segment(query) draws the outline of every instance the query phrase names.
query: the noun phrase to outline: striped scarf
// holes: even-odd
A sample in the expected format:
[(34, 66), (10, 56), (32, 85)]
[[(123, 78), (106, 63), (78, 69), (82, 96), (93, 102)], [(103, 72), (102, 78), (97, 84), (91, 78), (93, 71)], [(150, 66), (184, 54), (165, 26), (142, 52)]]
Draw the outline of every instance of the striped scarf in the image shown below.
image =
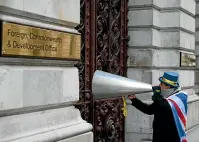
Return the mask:
[(187, 117), (187, 109), (188, 111), (187, 99), (188, 97), (186, 92), (178, 91), (178, 92), (166, 98), (166, 99), (168, 102), (172, 110), (173, 115), (175, 122), (178, 133), (180, 138), (180, 142), (187, 142), (186, 134), (185, 129), (186, 129)]

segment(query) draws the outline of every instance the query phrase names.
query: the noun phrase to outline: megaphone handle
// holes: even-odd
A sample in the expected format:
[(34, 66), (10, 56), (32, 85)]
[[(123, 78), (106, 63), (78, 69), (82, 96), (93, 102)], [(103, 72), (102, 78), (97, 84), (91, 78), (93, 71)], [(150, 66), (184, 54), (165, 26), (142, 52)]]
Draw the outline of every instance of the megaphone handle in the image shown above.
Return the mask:
[(122, 109), (124, 117), (128, 116), (127, 115), (127, 109), (126, 105), (127, 107), (126, 101), (126, 97), (124, 96), (122, 97), (123, 101), (123, 105)]

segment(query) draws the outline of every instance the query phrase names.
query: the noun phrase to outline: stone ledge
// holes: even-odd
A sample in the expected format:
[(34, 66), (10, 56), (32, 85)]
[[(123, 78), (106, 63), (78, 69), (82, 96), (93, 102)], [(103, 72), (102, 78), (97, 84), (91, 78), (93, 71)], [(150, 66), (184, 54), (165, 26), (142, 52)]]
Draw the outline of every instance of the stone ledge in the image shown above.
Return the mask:
[(56, 60), (48, 59), (50, 60), (44, 59), (35, 59), (21, 58), (1, 57), (0, 58), (0, 65), (11, 65), (28, 66), (45, 66), (62, 67), (75, 67), (73, 66), (79, 62), (77, 61)]
[(82, 120), (79, 110), (73, 107), (66, 107), (68, 108), (63, 108), (32, 113), (27, 114), (10, 116), (6, 117), (1, 117), (0, 120), (0, 142), (28, 142), (47, 141), (45, 142), (57, 141), (65, 139), (82, 134), (86, 133), (92, 130), (92, 125)]

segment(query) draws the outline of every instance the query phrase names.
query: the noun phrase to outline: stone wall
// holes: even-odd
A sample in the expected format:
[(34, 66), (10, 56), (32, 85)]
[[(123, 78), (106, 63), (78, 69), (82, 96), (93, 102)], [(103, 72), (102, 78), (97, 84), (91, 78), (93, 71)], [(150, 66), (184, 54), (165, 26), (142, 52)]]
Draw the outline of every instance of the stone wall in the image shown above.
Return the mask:
[(20, 15), (25, 17), (29, 17), (32, 19), (36, 19), (44, 21), (48, 21), (52, 23), (62, 23), (65, 25), (67, 25), (69, 23), (77, 24), (80, 23), (80, 13), (80, 6), (79, 1), (81, 0), (61, 0), (57, 1), (51, 0), (34, 1), (30, 0), (0, 0), (0, 11), (5, 12), (11, 14), (15, 14)]
[[(196, 14), (195, 18), (196, 22), (196, 32), (195, 35), (196, 41), (195, 45), (196, 43), (196, 48), (195, 53), (197, 58), (196, 62), (197, 60), (197, 69), (199, 69), (199, 1), (197, 0), (196, 1)], [(199, 71), (196, 71), (195, 77), (196, 75), (196, 80), (195, 81), (196, 85), (199, 85)]]
[[(196, 61), (197, 65), (196, 63), (195, 79), (195, 83), (196, 87), (195, 88), (197, 95), (199, 95), (199, 70), (198, 72), (199, 66), (199, 0), (195, 0), (196, 2), (196, 11), (195, 20), (196, 24), (195, 39), (196, 43), (195, 41), (195, 47)], [(189, 130), (187, 134), (188, 134), (188, 141), (192, 142), (193, 141), (199, 141), (198, 135), (199, 131), (199, 124), (198, 126), (193, 128), (194, 129)], [(196, 108), (195, 110), (192, 111), (192, 114), (195, 114), (195, 120), (199, 117), (199, 113)], [(199, 108), (198, 104), (196, 107)], [(195, 103), (191, 104), (194, 105), (194, 104)]]
[[(44, 59), (36, 59), (14, 58), (1, 57), (0, 60), (0, 142), (30, 142), (43, 141), (78, 142), (80, 141), (85, 142), (89, 142), (93, 141), (92, 125), (84, 121), (81, 117), (79, 110), (74, 107), (73, 103), (79, 101), (79, 78), (78, 69), (73, 66), (78, 62), (74, 61), (48, 60)], [(73, 28), (80, 23), (80, 0), (61, 0), (57, 1), (51, 0), (33, 0), (35, 1), (27, 0), (0, 0), (0, 20), (5, 21), (52, 30), (74, 33), (79, 33)]]
[[(198, 107), (199, 101), (198, 97), (193, 89), (195, 85), (195, 67), (183, 67), (181, 63), (181, 53), (190, 54), (188, 55), (194, 54), (195, 50), (195, 7), (196, 3), (195, 0), (174, 0), (170, 1), (166, 0), (129, 0), (129, 33), (130, 39), (128, 53), (128, 77), (140, 81), (152, 84), (159, 84), (158, 78), (163, 75), (163, 71), (178, 71), (180, 75), (180, 84), (183, 89), (189, 93), (189, 102), (188, 123), (187, 130), (199, 125), (199, 111)], [(148, 116), (142, 113), (131, 106), (129, 101), (128, 110), (129, 113), (126, 119), (126, 142), (140, 142), (146, 140), (151, 141), (152, 127), (153, 116)], [(151, 94), (143, 94), (138, 96), (141, 100), (151, 103)]]

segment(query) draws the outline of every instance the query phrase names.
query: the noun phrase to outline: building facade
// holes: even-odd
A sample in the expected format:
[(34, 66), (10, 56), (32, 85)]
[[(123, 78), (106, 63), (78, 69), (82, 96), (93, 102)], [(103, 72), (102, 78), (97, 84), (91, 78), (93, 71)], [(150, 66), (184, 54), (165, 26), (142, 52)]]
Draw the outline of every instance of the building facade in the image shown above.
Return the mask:
[[(199, 141), (196, 137), (197, 127), (199, 123), (199, 109), (198, 111), (199, 98), (197, 95), (198, 72), (196, 68), (195, 59), (195, 53), (197, 56), (197, 31), (197, 23), (198, 5), (196, 0), (175, 0), (171, 1), (163, 0), (129, 0), (129, 20), (128, 29), (130, 37), (128, 52), (128, 77), (137, 80), (153, 84), (158, 84), (158, 78), (162, 75), (164, 71), (178, 71), (180, 75), (180, 84), (183, 90), (189, 92), (189, 98), (188, 125), (187, 127), (188, 141)], [(126, 142), (131, 142), (152, 141), (152, 126), (153, 116), (146, 115), (137, 110), (129, 104), (128, 108), (129, 112), (126, 121)], [(149, 103), (151, 102), (151, 94), (144, 94), (137, 97)]]
[[(73, 65), (77, 64), (77, 61), (71, 60), (77, 58), (74, 56), (69, 56), (68, 53), (69, 52), (73, 55), (73, 51), (68, 51), (68, 46), (76, 47), (75, 52), (78, 52), (78, 46), (72, 45), (77, 43), (72, 41), (72, 36), (78, 36), (79, 32), (73, 28), (80, 24), (80, 0), (61, 0), (57, 1), (49, 0), (37, 1), (25, 0), (7, 0), (9, 1), (0, 0), (0, 7), (1, 31), (1, 39), (2, 47), (0, 63), (0, 105), (0, 142), (18, 142), (55, 141), (63, 142), (82, 141), (88, 142), (93, 140), (92, 125), (83, 120), (79, 111), (73, 104), (79, 100), (79, 78), (78, 69)], [(54, 57), (62, 57), (63, 53), (64, 55), (73, 58), (69, 60), (47, 59), (50, 55)], [(68, 42), (62, 46), (66, 49), (61, 53), (55, 53), (60, 51), (59, 45), (63, 42)], [(26, 55), (27, 57), (22, 56), (18, 57), (10, 56), (2, 56), (6, 54), (19, 55)], [(31, 57), (37, 55), (44, 58)], [(6, 47), (8, 44), (9, 48)]]
[[(151, 84), (158, 84), (158, 77), (162, 75), (164, 71), (173, 70), (178, 71), (180, 75), (180, 84), (183, 90), (189, 92), (189, 106), (187, 131), (190, 141), (194, 140), (199, 122), (199, 101), (197, 85), (198, 85), (199, 73), (197, 69), (199, 65), (198, 34), (198, 23), (199, 6), (197, 1), (193, 0), (104, 0), (27, 0), (0, 0), (1, 40), (2, 44), (0, 62), (0, 142), (34, 142), (38, 141), (79, 142), (150, 142), (152, 139), (152, 126), (153, 116), (148, 116), (137, 110), (128, 102), (128, 114), (125, 118), (121, 109), (123, 106), (122, 98), (109, 98), (96, 101), (91, 89), (92, 77), (95, 70), (101, 70)], [(36, 51), (28, 52), (24, 49), (32, 49), (36, 39), (38, 44), (47, 44), (53, 42), (47, 49), (53, 52)], [(151, 104), (151, 93), (146, 94), (141, 94), (137, 97)], [(81, 48), (73, 37), (78, 37), (81, 33)], [(43, 34), (47, 32), (45, 40), (51, 40), (42, 42)], [(46, 58), (51, 56), (61, 57), (61, 60), (57, 58)], [(62, 43), (68, 43), (60, 46), (54, 42)], [(10, 50), (11, 45), (16, 50)], [(53, 54), (55, 49), (59, 53)], [(6, 56), (9, 52), (13, 56)], [(31, 40), (27, 38), (30, 33)], [(60, 51), (61, 47), (67, 47)], [(78, 55), (72, 57), (73, 53)], [(67, 55), (67, 59), (63, 58)]]

